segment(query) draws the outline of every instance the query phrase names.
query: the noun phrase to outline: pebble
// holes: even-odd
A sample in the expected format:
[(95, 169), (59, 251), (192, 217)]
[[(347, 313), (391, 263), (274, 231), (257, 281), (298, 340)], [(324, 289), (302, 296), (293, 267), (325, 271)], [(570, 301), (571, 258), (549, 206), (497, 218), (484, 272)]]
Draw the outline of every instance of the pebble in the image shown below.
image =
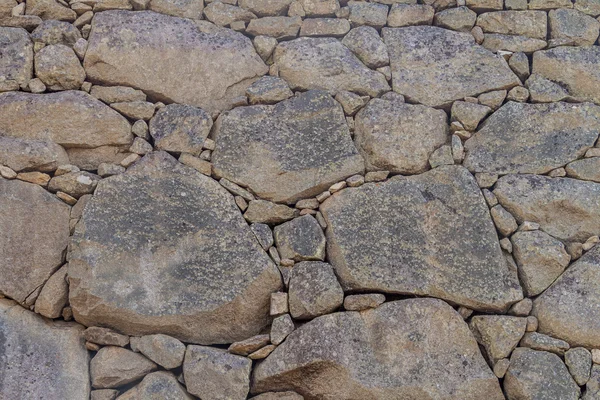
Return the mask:
[(357, 187), (362, 186), (365, 182), (364, 176), (360, 175), (355, 175), (346, 179), (346, 184), (347, 182), (348, 187)]

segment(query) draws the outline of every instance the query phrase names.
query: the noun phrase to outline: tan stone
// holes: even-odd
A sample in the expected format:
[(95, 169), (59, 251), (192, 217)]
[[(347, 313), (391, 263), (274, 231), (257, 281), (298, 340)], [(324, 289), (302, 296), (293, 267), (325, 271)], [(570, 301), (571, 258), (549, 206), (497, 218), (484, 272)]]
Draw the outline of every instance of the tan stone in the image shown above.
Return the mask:
[(35, 303), (35, 312), (49, 318), (57, 318), (61, 316), (62, 310), (67, 303), (68, 299), (68, 285), (66, 280), (67, 272), (67, 267), (63, 266), (48, 279), (44, 285)]
[(100, 349), (90, 363), (90, 371), (92, 386), (99, 389), (112, 388), (118, 387), (137, 380), (141, 378), (145, 375), (157, 369), (157, 365), (142, 355), (120, 347), (107, 346)]

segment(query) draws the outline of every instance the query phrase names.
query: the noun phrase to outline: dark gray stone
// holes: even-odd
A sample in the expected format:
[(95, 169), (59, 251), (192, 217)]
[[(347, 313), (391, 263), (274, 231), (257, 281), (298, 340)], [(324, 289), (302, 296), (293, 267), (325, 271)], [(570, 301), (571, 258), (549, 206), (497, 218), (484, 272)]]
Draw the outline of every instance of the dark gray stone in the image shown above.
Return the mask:
[(171, 373), (164, 371), (157, 371), (146, 375), (136, 389), (136, 400), (151, 399), (180, 400), (193, 400), (194, 398), (186, 392), (185, 388), (179, 383), (176, 376)]
[(310, 215), (305, 215), (275, 227), (274, 232), (275, 242), (277, 246), (280, 256), (287, 259), (292, 259), (296, 261), (315, 260), (324, 260), (325, 256), (325, 251), (326, 239), (320, 226), (314, 217)]
[(202, 150), (204, 142), (208, 135), (213, 124), (210, 116), (202, 109), (187, 105), (179, 104), (171, 104), (159, 109), (149, 123), (149, 130), (150, 134), (154, 140), (154, 145), (157, 150), (163, 150), (171, 152), (181, 152), (196, 155), (200, 154)]
[(338, 282), (331, 265), (323, 262), (316, 262), (306, 261), (296, 264), (292, 269), (289, 284), (289, 306), (292, 317), (296, 319), (310, 319), (315, 317), (333, 312), (342, 305), (344, 298), (344, 294), (343, 290)]
[(33, 75), (33, 61), (34, 57), (33, 44), (27, 31), (21, 28), (4, 27), (0, 27), (0, 54), (3, 54), (0, 58), (0, 80), (14, 80), (20, 85), (27, 84)]
[(31, 38), (34, 42), (49, 45), (61, 44), (72, 47), (78, 39), (82, 38), (80, 31), (72, 24), (68, 22), (53, 20), (45, 20), (31, 33)]

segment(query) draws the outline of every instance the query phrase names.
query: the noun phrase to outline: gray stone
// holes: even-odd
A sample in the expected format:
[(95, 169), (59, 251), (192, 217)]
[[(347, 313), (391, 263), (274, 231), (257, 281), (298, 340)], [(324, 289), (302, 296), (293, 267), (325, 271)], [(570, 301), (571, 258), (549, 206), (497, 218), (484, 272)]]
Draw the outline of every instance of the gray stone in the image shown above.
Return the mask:
[(519, 270), (519, 276), (524, 292), (528, 296), (535, 296), (539, 294), (554, 282), (562, 273), (568, 265), (571, 258), (567, 252), (563, 243), (542, 231), (538, 230), (536, 231), (517, 232), (511, 238), (513, 249), (513, 255), (518, 266)]
[(365, 25), (371, 26), (377, 29), (381, 29), (385, 25), (386, 25), (388, 13), (388, 6), (383, 4), (365, 2), (363, 1), (348, 1), (347, 5), (349, 9), (349, 15), (348, 19), (353, 27)]
[(561, 86), (554, 82), (544, 78), (537, 74), (532, 74), (525, 83), (530, 93), (530, 99), (532, 103), (546, 103), (562, 101), (569, 98), (569, 93)]
[(567, 349), (568, 350), (570, 347), (568, 343), (562, 340), (554, 338), (553, 337), (536, 332), (526, 332), (519, 344), (521, 348), (522, 347), (526, 347), (531, 348), (535, 350), (545, 351), (554, 353), (562, 357)]
[(146, 96), (143, 91), (124, 86), (103, 86), (93, 85), (90, 91), (90, 95), (108, 104), (124, 102), (146, 101)]
[(597, 104), (600, 104), (600, 70), (597, 65), (600, 65), (600, 48), (593, 46), (577, 47), (561, 46), (550, 50), (538, 51), (533, 54), (532, 73), (560, 84), (572, 96), (581, 101), (591, 101)]
[(249, 390), (252, 361), (246, 357), (230, 354), (225, 350), (210, 347), (190, 345), (187, 349), (183, 368), (187, 389), (190, 393), (205, 400), (245, 400)]
[[(127, 11), (108, 11), (95, 14), (84, 63), (88, 79), (106, 85), (123, 85), (137, 88), (151, 94), (152, 99), (170, 103), (175, 102), (200, 107), (211, 113), (230, 108), (234, 102), (256, 78), (265, 74), (268, 69), (254, 49), (250, 40), (239, 33), (209, 24), (196, 24), (191, 20), (168, 16), (148, 11), (133, 12)], [(152, 66), (140, 70), (139, 65)]]
[(262, 248), (266, 251), (273, 245), (274, 241), (273, 234), (269, 226), (263, 223), (253, 223), (250, 227), (255, 236)]
[(31, 38), (34, 43), (43, 43), (47, 45), (61, 44), (66, 46), (73, 47), (78, 39), (82, 38), (80, 31), (72, 24), (67, 22), (54, 20), (47, 20), (42, 22), (39, 26), (35, 28), (31, 34)]
[(293, 90), (299, 90), (322, 89), (334, 94), (342, 90), (354, 92), (361, 95), (378, 96), (385, 92), (391, 90), (383, 74), (369, 69), (345, 46), (338, 40), (334, 38), (313, 38), (303, 37), (294, 40), (280, 43), (275, 50), (273, 57), (275, 64), (279, 71), (279, 76), (287, 82)]
[(514, 216), (519, 224), (525, 221), (538, 223), (543, 231), (556, 238), (565, 241), (576, 241), (583, 242), (600, 231), (600, 184), (567, 178), (553, 178), (536, 175), (505, 175), (499, 179), (493, 192), (502, 206)]
[(285, 314), (278, 317), (273, 320), (270, 332), (270, 341), (275, 345), (279, 345), (295, 330), (295, 326), (293, 321), (289, 314)]
[(336, 94), (335, 98), (342, 106), (346, 115), (353, 115), (367, 104), (370, 98), (369, 96), (360, 96), (351, 92), (343, 91)]
[(173, 369), (182, 365), (186, 348), (184, 344), (175, 338), (161, 334), (156, 334), (154, 335), (148, 335), (140, 337), (136, 344), (137, 350), (156, 363), (166, 369)]
[(481, 27), (485, 33), (494, 33), (510, 35), (517, 35), (529, 37), (535, 39), (545, 40), (547, 33), (547, 17), (545, 12), (541, 11), (511, 11), (497, 11), (485, 13), (478, 16), (477, 21), (477, 25)]
[(28, 15), (35, 15), (40, 17), (44, 20), (57, 20), (73, 22), (76, 18), (76, 12), (55, 0), (31, 0), (27, 2), (26, 13)]
[(551, 10), (548, 14), (549, 34), (550, 38), (549, 43), (550, 47), (554, 47), (563, 45), (578, 46), (589, 46), (594, 44), (598, 38), (600, 31), (600, 22), (595, 19), (576, 10), (572, 9), (559, 9), (555, 10)]
[(493, 221), (497, 229), (502, 236), (508, 236), (517, 230), (518, 226), (514, 217), (500, 205), (497, 205), (491, 208), (490, 213)]
[(49, 181), (48, 190), (52, 192), (60, 191), (68, 194), (76, 198), (78, 198), (84, 195), (93, 193), (97, 186), (97, 185), (101, 178), (97, 175), (86, 171), (81, 171), (77, 172), (73, 172), (54, 177)]
[(311, 319), (315, 317), (333, 312), (342, 305), (344, 298), (344, 293), (340, 285), (337, 280), (332, 267), (328, 264), (323, 262), (314, 262), (306, 261), (297, 264), (292, 268), (289, 285), (289, 302), (290, 312), (293, 318), (298, 319)]
[(600, 397), (600, 365), (594, 364), (592, 367), (590, 378), (586, 385), (586, 389), (584, 394), (581, 400), (598, 400)]
[(477, 13), (464, 6), (448, 9), (436, 13), (433, 20), (433, 24), (440, 27), (456, 31), (469, 32), (475, 24), (477, 17)]
[(200, 154), (202, 150), (204, 142), (208, 135), (213, 124), (210, 116), (202, 109), (187, 105), (179, 104), (171, 104), (159, 109), (149, 123), (149, 130), (150, 134), (154, 140), (154, 145), (156, 149), (172, 152), (181, 152), (196, 155)]
[(299, 36), (303, 36), (316, 37), (321, 36), (342, 37), (350, 31), (350, 24), (346, 19), (326, 18), (308, 18), (308, 19), (303, 20)]
[(432, 168), (436, 168), (443, 165), (454, 165), (454, 159), (451, 146), (447, 145), (443, 145), (434, 151), (431, 155), (429, 159), (429, 163)]
[(322, 230), (315, 218), (310, 215), (305, 215), (275, 227), (274, 232), (275, 243), (282, 258), (291, 259), (295, 261), (316, 260), (324, 260), (326, 240)]
[(503, 51), (518, 52), (531, 53), (544, 48), (547, 46), (547, 42), (544, 40), (532, 38), (526, 36), (498, 34), (492, 33), (485, 33), (482, 45), (483, 47), (493, 52)]
[(464, 164), (471, 172), (486, 172), (503, 174), (518, 173), (527, 173), (542, 174), (564, 165), (584, 155), (586, 151), (594, 145), (600, 129), (600, 107), (588, 103), (580, 104), (561, 103), (543, 104), (531, 104), (508, 102), (486, 120), (482, 128), (464, 143), (467, 154)]
[(115, 400), (119, 393), (119, 391), (115, 389), (101, 389), (97, 390), (92, 390), (90, 394), (90, 400)]
[(184, 18), (197, 19), (201, 19), (204, 5), (203, 0), (150, 0), (148, 4), (148, 9), (160, 13), (174, 16)]
[(491, 365), (495, 365), (500, 360), (509, 357), (514, 348), (516, 347), (525, 333), (527, 321), (526, 318), (498, 315), (478, 315), (471, 318), (470, 327), (478, 343), (484, 347), (485, 354)]
[(141, 378), (147, 374), (157, 369), (157, 365), (140, 354), (134, 352), (120, 347), (107, 346), (100, 349), (93, 358), (90, 363), (90, 371), (92, 386), (97, 389), (114, 388), (133, 382)]
[(143, 101), (137, 101), (133, 102), (128, 102), (112, 103), (111, 107), (126, 117), (133, 120), (150, 120), (154, 114), (155, 108), (154, 104), (149, 102)]
[(600, 246), (595, 246), (574, 263), (557, 279), (555, 283), (537, 298), (534, 302), (533, 315), (538, 318), (539, 326), (538, 331), (566, 341), (572, 346), (583, 346), (589, 348), (600, 348)]
[(574, 0), (574, 8), (586, 14), (597, 18), (600, 14), (600, 1), (596, 0)]
[(218, 26), (227, 26), (237, 21), (248, 22), (253, 19), (257, 18), (255, 14), (242, 8), (232, 5), (223, 3), (220, 1), (213, 1), (204, 9), (204, 13), (207, 19)]
[(491, 108), (485, 105), (462, 101), (456, 101), (452, 104), (451, 111), (451, 120), (460, 122), (466, 130), (472, 131), (476, 129), (481, 121), (489, 114), (492, 112)]
[(305, 12), (306, 16), (311, 17), (323, 17), (325, 16), (332, 17), (336, 15), (336, 11), (339, 10), (340, 6), (338, 0), (299, 0), (299, 2)]
[(256, 334), (268, 321), (270, 295), (282, 286), (278, 269), (270, 262), (241, 216), (233, 199), (217, 182), (180, 163), (163, 151), (148, 155), (128, 169), (126, 173), (101, 181), (76, 228), (72, 242), (69, 265), (70, 301), (76, 320), (88, 326), (101, 324), (131, 335), (163, 333), (193, 343), (228, 343)]
[(247, 187), (263, 199), (277, 202), (294, 203), (299, 199), (314, 196), (324, 191), (332, 184), (364, 170), (363, 161), (352, 142), (341, 106), (324, 91), (309, 91), (273, 106), (263, 105), (236, 108), (217, 119), (214, 135), (217, 145), (212, 157), (215, 174)]
[(443, 166), (420, 175), (408, 177), (396, 176), (383, 183), (366, 184), (357, 189), (347, 189), (331, 197), (320, 206), (327, 223), (327, 254), (345, 290), (368, 290), (388, 293), (436, 296), (477, 310), (498, 311), (505, 310), (513, 303), (523, 298), (515, 270), (507, 264), (502, 254), (494, 227), (489, 216), (489, 211), (474, 178), (464, 168), (456, 166)]
[(28, 171), (34, 170), (44, 172), (49, 172), (54, 171), (61, 165), (69, 164), (69, 159), (65, 150), (60, 146), (53, 142), (44, 140), (30, 140), (18, 138), (0, 136), (0, 164), (8, 167), (17, 172)]
[(425, 4), (393, 4), (389, 13), (387, 22), (387, 26), (392, 27), (399, 27), (419, 25), (431, 25), (434, 17), (435, 11), (433, 7)]
[(35, 71), (37, 78), (41, 80), (49, 90), (55, 91), (60, 90), (76, 90), (80, 88), (86, 77), (86, 73), (81, 65), (79, 60), (75, 53), (70, 47), (60, 44), (46, 46), (35, 54)]
[(421, 173), (427, 170), (429, 158), (434, 151), (448, 141), (447, 116), (445, 112), (421, 105), (413, 105), (378, 99), (373, 99), (355, 116), (355, 135), (354, 140), (357, 148), (364, 158), (367, 171), (380, 170), (386, 170), (394, 173), (409, 174)]
[(566, 169), (567, 176), (583, 180), (591, 181), (596, 182), (600, 182), (600, 157), (593, 157), (574, 161), (568, 164), (565, 169)]
[(250, 11), (259, 17), (274, 16), (281, 15), (285, 15), (292, 0), (239, 0), (238, 4), (240, 7)]
[(33, 44), (26, 30), (21, 28), (4, 27), (0, 27), (0, 53), (3, 55), (0, 59), (0, 81), (9, 80), (16, 81), (17, 85), (25, 85), (33, 76), (33, 61), (34, 57)]
[(510, 360), (510, 365), (504, 379), (504, 389), (508, 400), (517, 400), (524, 399), (539, 400), (548, 399), (577, 400), (581, 391), (573, 380), (564, 364), (557, 355), (542, 351), (537, 351), (525, 348), (517, 348), (513, 353)]
[(411, 101), (434, 107), (449, 107), (453, 101), (499, 89), (509, 89), (521, 83), (504, 59), (475, 44), (472, 35), (429, 26), (418, 26), (401, 28), (383, 28), (384, 41), (387, 45), (390, 56), (390, 64), (392, 71), (393, 89)]
[(463, 320), (452, 308), (442, 301), (435, 299), (410, 299), (387, 303), (375, 309), (362, 312), (340, 312), (316, 318), (297, 329), (264, 361), (255, 368), (252, 393), (300, 389), (305, 398), (342, 399), (420, 399), (424, 395), (430, 398), (444, 398), (449, 400), (480, 399), (500, 400), (504, 398), (495, 377), (489, 369), (479, 351), (477, 344)]
[(246, 94), (248, 97), (250, 104), (273, 104), (287, 99), (293, 96), (293, 93), (286, 82), (278, 77), (268, 76), (264, 76), (256, 81), (247, 89)]
[(176, 376), (171, 373), (164, 371), (157, 371), (146, 375), (139, 385), (136, 386), (136, 400), (156, 399), (175, 400), (193, 400), (194, 398), (186, 392), (185, 388), (179, 383)]
[(503, 10), (503, 0), (466, 0), (465, 2), (467, 7), (479, 13), (486, 12), (484, 11)]
[(278, 40), (287, 40), (295, 38), (297, 36), (303, 20), (299, 17), (293, 17), (275, 16), (273, 17), (265, 17), (251, 20), (246, 29), (247, 33), (253, 36), (271, 36)]
[(42, 94), (33, 94), (22, 92), (11, 92), (0, 94), (0, 118), (3, 122), (1, 136), (16, 137), (24, 139), (49, 140), (65, 147), (82, 147), (89, 148), (107, 145), (129, 145), (132, 139), (130, 124), (117, 112), (84, 92), (78, 91), (65, 91), (56, 93)]
[(55, 322), (46, 320), (6, 299), (0, 299), (0, 377), (0, 389), (1, 397), (14, 400), (39, 399), (88, 399), (90, 388), (90, 379), (88, 369), (89, 357), (81, 336), (82, 326), (73, 323)]
[(250, 200), (247, 210), (244, 214), (244, 218), (250, 223), (279, 224), (292, 219), (299, 215), (296, 209), (281, 204), (277, 204), (263, 200)]
[(30, 295), (34, 295), (33, 302), (38, 291), (44, 283), (63, 263), (65, 250), (69, 239), (69, 216), (70, 208), (56, 197), (37, 185), (14, 180), (0, 179), (0, 229), (2, 236), (0, 243), (0, 293), (21, 303), (25, 303)]
[(368, 26), (360, 26), (353, 29), (343, 38), (342, 43), (347, 47), (369, 68), (377, 68), (385, 66), (389, 64), (389, 57), (387, 49), (379, 34), (375, 28)]
[(350, 311), (361, 311), (369, 309), (376, 308), (385, 302), (385, 296), (382, 294), (359, 294), (355, 295), (350, 295), (345, 297), (343, 305), (345, 310)]

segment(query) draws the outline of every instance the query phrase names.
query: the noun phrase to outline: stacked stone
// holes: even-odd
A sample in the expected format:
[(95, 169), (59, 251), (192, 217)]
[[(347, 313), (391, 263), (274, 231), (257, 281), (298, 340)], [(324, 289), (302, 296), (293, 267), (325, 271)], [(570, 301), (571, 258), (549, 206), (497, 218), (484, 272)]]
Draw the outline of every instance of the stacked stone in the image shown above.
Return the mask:
[(339, 0), (0, 0), (0, 339), (0, 398), (15, 399), (288, 399), (595, 399), (600, 397), (600, 177), (600, 54), (598, 45), (600, 4), (597, 0), (375, 0), (371, 2)]

